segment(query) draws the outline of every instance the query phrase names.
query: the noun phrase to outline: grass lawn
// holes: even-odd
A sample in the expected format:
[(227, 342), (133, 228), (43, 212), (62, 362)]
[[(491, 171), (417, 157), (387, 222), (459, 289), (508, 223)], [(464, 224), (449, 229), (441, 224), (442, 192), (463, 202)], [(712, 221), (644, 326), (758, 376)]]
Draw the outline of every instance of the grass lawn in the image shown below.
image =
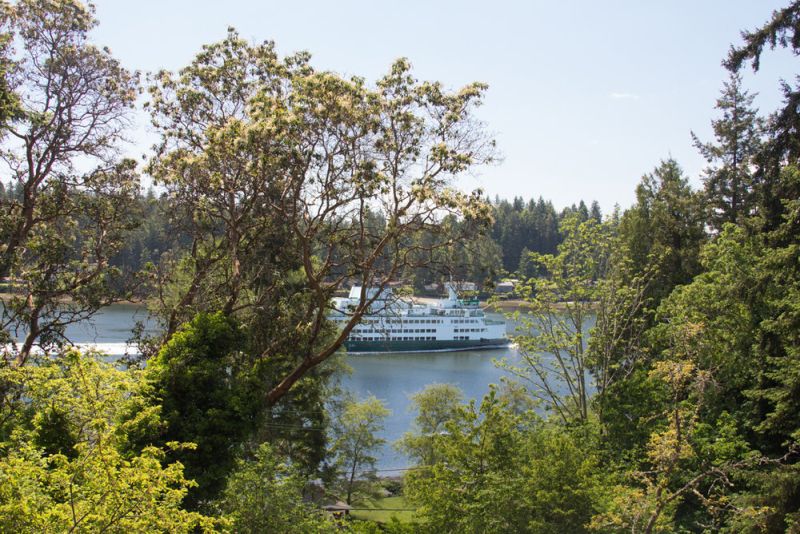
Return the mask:
[(412, 507), (407, 503), (403, 497), (399, 496), (396, 497), (388, 497), (376, 500), (374, 504), (362, 506), (365, 508), (374, 508), (377, 510), (354, 510), (350, 513), (355, 519), (368, 520), (378, 522), (388, 522), (393, 515), (401, 522), (410, 522), (414, 520), (414, 511), (390, 511), (400, 509), (406, 510)]

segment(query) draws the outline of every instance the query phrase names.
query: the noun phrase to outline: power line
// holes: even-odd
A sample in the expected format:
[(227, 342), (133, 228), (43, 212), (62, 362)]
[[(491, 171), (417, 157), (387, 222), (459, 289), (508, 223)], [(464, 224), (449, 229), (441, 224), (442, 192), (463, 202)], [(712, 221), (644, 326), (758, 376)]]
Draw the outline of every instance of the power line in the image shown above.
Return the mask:
[(275, 423), (269, 422), (265, 426), (287, 429), (311, 430), (326, 431), (329, 429), (325, 427), (313, 426), (289, 425), (290, 424)]
[(361, 511), (391, 511), (389, 512), (398, 511), (405, 511), (414, 512), (417, 510), (415, 509), (409, 509), (411, 508), (404, 509), (400, 509), (378, 508), (352, 508), (352, 507), (348, 509), (350, 510)]
[(407, 471), (424, 469), (428, 469), (432, 466), (411, 466), (413, 467), (393, 468), (381, 469), (369, 470), (368, 472), (381, 472), (402, 471)]

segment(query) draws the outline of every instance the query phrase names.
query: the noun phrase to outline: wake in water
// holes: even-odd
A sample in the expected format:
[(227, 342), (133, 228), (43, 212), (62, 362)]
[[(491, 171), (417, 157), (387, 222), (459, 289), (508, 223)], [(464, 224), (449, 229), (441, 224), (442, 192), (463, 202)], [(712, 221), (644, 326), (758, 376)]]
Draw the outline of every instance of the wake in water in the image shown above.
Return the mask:
[[(101, 342), (99, 343), (89, 342), (71, 344), (70, 346), (78, 349), (82, 351), (92, 350), (104, 353), (110, 356), (120, 357), (126, 355), (134, 356), (139, 354), (138, 348), (135, 344), (131, 344), (123, 342)], [(39, 355), (46, 353), (40, 346), (34, 346), (32, 353)], [(12, 344), (5, 344), (5, 351), (13, 351), (14, 348)]]

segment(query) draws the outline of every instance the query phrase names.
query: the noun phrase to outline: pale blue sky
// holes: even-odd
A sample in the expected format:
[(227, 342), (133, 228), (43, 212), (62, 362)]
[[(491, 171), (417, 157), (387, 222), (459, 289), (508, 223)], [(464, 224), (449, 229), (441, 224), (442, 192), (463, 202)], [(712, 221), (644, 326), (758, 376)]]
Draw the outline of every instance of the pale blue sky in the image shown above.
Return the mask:
[[(423, 1), (320, 1), (96, 0), (100, 26), (94, 34), (96, 43), (108, 46), (127, 67), (140, 70), (177, 69), (188, 63), (203, 44), (222, 39), (228, 26), (235, 26), (243, 37), (256, 41), (274, 39), (281, 53), (309, 50), (315, 67), (374, 80), (399, 56), (409, 57), (419, 78), (440, 80), (452, 89), (471, 81), (483, 81), (491, 86), (479, 115), (495, 135), (505, 161), (460, 181), (462, 189), (482, 188), (491, 196), (545, 197), (560, 207), (584, 199), (597, 199), (606, 212), (616, 203), (628, 206), (641, 175), (670, 155), (677, 159), (695, 184), (699, 184), (704, 163), (691, 144), (690, 130), (709, 140), (713, 105), (726, 74), (720, 64), (731, 43), (738, 43), (740, 29), (759, 27), (782, 2), (763, 0), (525, 2)], [(746, 87), (760, 94), (756, 102), (763, 113), (779, 106), (778, 78), (793, 79), (797, 59), (785, 52), (765, 54), (759, 74), (745, 76)], [(146, 133), (135, 136), (140, 146), (149, 144)]]

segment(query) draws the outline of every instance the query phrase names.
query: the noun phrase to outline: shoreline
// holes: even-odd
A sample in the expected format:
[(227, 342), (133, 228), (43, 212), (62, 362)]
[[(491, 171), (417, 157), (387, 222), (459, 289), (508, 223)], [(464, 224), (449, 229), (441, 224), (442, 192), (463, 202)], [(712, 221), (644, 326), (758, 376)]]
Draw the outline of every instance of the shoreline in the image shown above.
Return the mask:
[[(513, 300), (485, 301), (481, 301), (479, 305), (485, 311), (501, 313), (506, 313), (520, 311), (530, 311), (534, 306), (526, 300), (518, 299)], [(567, 310), (568, 302), (558, 302), (552, 304), (552, 309), (559, 311)], [(589, 306), (592, 311), (596, 311), (599, 302), (590, 302)]]
[[(126, 299), (117, 301), (102, 307), (118, 305), (127, 305), (146, 306), (146, 299), (140, 299)], [(4, 302), (20, 295), (19, 293), (0, 292), (0, 302)], [(60, 302), (67, 303), (73, 302), (73, 299), (69, 297), (63, 297), (57, 300)]]

